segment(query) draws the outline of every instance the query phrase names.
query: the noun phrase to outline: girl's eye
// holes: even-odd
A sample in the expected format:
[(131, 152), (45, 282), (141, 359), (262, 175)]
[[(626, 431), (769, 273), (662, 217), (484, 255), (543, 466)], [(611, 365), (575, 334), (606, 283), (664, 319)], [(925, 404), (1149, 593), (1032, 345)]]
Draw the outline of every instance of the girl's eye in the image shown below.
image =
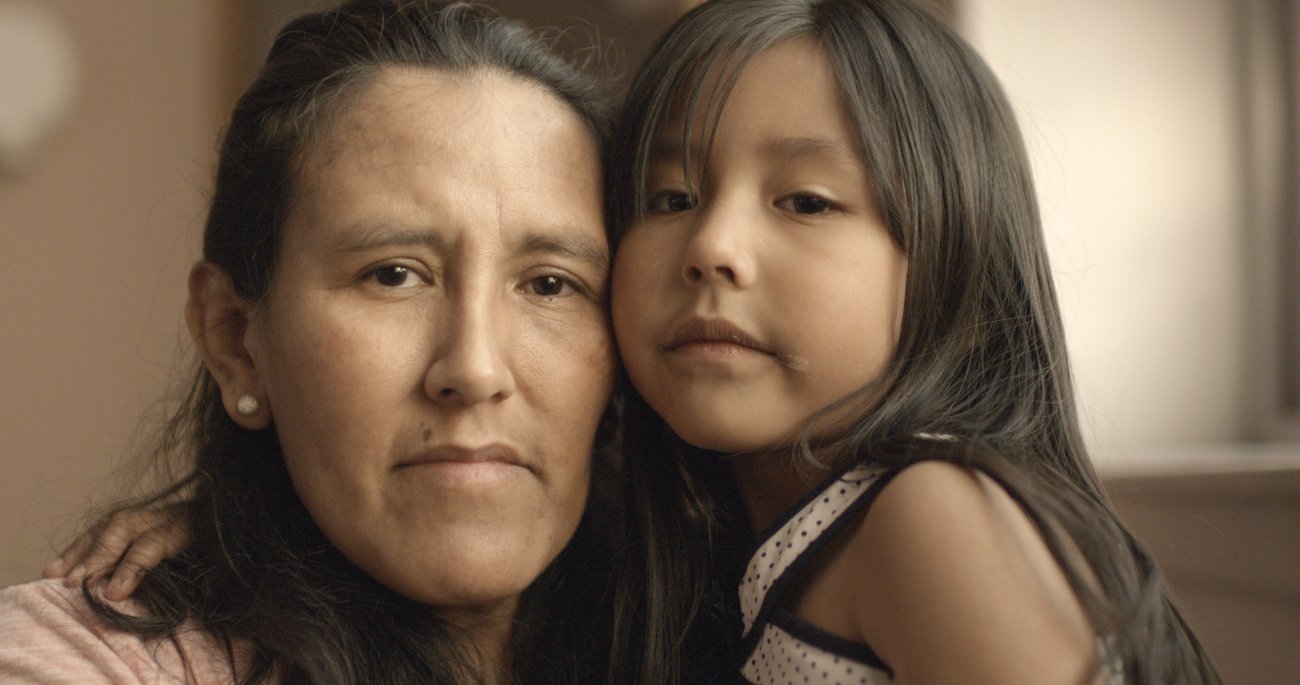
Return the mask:
[(528, 286), (534, 294), (545, 297), (556, 297), (564, 294), (566, 289), (572, 287), (570, 283), (561, 277), (553, 275), (547, 275), (534, 278), (529, 282)]
[(424, 280), (414, 271), (410, 268), (402, 265), (387, 265), (373, 270), (370, 275), (379, 286), (391, 288), (401, 288), (414, 287)]
[(647, 212), (652, 213), (674, 213), (688, 211), (696, 206), (697, 201), (695, 197), (685, 192), (677, 191), (660, 191), (652, 194), (647, 201)]
[(827, 213), (836, 209), (835, 204), (824, 198), (809, 194), (795, 194), (780, 201), (779, 205), (783, 208), (798, 214), (809, 215), (814, 215)]

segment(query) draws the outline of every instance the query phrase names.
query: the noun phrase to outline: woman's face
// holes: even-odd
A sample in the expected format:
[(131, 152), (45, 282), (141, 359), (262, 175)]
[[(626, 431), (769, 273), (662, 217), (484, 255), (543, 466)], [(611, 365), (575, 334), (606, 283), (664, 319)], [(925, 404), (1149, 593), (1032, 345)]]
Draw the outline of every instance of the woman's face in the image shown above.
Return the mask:
[(385, 70), (351, 101), (304, 154), (299, 192), (291, 208), (271, 290), (253, 314), (246, 340), (297, 493), (328, 539), (362, 570), (401, 594), (436, 606), (509, 617), (517, 597), (565, 547), (580, 520), (587, 495), (592, 439), (611, 391), (615, 362), (605, 308), (608, 251), (601, 209), (601, 179), (596, 144), (580, 117), (546, 89), (496, 72), (451, 75), (437, 70)]

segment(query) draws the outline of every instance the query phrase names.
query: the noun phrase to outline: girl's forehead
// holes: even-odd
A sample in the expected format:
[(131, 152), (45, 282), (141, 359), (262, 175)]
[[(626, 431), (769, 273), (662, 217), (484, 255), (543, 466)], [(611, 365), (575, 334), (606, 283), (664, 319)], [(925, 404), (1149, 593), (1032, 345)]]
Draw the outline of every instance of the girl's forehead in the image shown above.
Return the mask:
[(777, 93), (793, 84), (790, 77), (797, 77), (799, 72), (831, 71), (831, 65), (822, 43), (811, 35), (797, 35), (754, 45), (739, 44), (716, 50), (701, 49), (699, 53), (684, 57), (678, 62), (684, 65), (678, 73), (668, 75), (675, 82), (661, 119), (681, 123), (684, 117), (712, 112), (727, 104), (735, 87), (743, 82), (747, 88), (761, 88)]
[(754, 119), (771, 119), (772, 109), (802, 113), (784, 123), (792, 131), (833, 121), (840, 132), (854, 132), (844, 143), (855, 157), (861, 157), (854, 118), (845, 104), (839, 80), (821, 43), (811, 36), (795, 36), (755, 49), (737, 48), (711, 56), (683, 76), (665, 107), (646, 123), (654, 132), (645, 151), (649, 157), (681, 156), (684, 151), (709, 147), (715, 136), (724, 128), (749, 125)]

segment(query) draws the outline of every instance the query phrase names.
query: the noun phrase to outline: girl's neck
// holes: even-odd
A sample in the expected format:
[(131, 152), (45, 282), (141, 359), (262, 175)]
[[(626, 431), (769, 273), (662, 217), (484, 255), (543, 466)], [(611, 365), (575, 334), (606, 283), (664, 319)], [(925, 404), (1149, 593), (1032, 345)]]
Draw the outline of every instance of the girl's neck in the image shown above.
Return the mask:
[(824, 478), (826, 473), (817, 467), (805, 464), (796, 464), (796, 457), (787, 449), (769, 452), (753, 453), (733, 458), (730, 462), (731, 474), (743, 500), (752, 530), (757, 534), (765, 530)]

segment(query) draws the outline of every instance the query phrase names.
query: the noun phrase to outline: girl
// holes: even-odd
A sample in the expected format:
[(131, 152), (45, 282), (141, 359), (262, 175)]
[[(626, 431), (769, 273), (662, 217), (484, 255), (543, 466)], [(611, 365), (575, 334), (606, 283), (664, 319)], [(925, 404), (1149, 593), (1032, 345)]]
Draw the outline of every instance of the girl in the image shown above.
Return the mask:
[[(681, 668), (685, 682), (718, 682), (736, 675), (750, 683), (1172, 683), (1219, 682), (1202, 649), (1170, 602), (1152, 562), (1120, 524), (1096, 481), (1080, 436), (1059, 317), (1022, 142), (1000, 89), (978, 57), (943, 25), (900, 0), (713, 0), (681, 19), (659, 43), (631, 88), (611, 158), (608, 202), (617, 248), (611, 296), (616, 337), (632, 386), (624, 408), (626, 548), (644, 552), (623, 567), (615, 642), (638, 650), (643, 673)], [(731, 644), (736, 665), (723, 675), (705, 667)], [(137, 547), (146, 560), (167, 535), (146, 535)]]
[(1177, 683), (1218, 681), (1200, 646), (1166, 596), (1157, 572), (1110, 508), (1089, 463), (1077, 421), (1062, 331), (1023, 145), (1000, 87), (973, 51), (937, 21), (900, 0), (714, 0), (679, 21), (662, 40), (633, 83), (613, 153), (609, 198), (616, 249), (612, 301), (616, 337), (630, 383), (673, 434), (667, 435), (635, 400), (629, 404), (628, 456), (637, 495), (649, 487), (631, 527), (649, 548), (646, 563), (679, 558), (678, 576), (629, 581), (702, 589), (709, 565), (724, 570), (735, 544), (691, 551), (700, 542), (757, 532), (739, 564), (740, 672), (747, 683)]

